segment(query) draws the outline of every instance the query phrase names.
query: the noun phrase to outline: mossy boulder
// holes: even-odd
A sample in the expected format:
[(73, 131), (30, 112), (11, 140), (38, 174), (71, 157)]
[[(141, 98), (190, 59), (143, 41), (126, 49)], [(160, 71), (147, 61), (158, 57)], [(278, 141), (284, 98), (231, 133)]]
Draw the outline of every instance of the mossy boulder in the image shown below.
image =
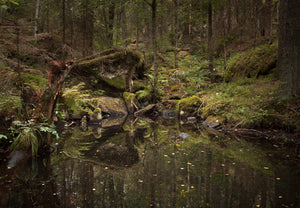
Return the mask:
[(178, 101), (178, 104), (177, 102), (176, 107), (177, 115), (187, 115), (185, 116), (195, 115), (198, 111), (202, 103), (202, 100), (197, 96), (191, 96), (193, 97), (184, 98)]
[(225, 118), (221, 117), (213, 116), (209, 116), (203, 123), (203, 125), (208, 127), (211, 128), (216, 128), (225, 123)]
[(91, 73), (97, 76), (111, 79), (117, 77), (124, 75), (127, 75), (129, 71), (134, 70), (144, 70), (143, 65), (144, 64), (142, 55), (139, 51), (123, 48), (110, 48), (112, 49), (105, 50), (97, 54), (77, 60), (75, 63), (74, 71), (79, 74), (83, 75), (87, 73)]
[(117, 92), (131, 91), (137, 88), (140, 88), (140, 86), (136, 84), (132, 87), (132, 80), (133, 76), (141, 78), (144, 73), (146, 69), (144, 64), (144, 60), (142, 54), (138, 51), (132, 49), (124, 48), (119, 48), (115, 47), (100, 52), (94, 55), (83, 58), (75, 61), (73, 71), (73, 78), (77, 78), (81, 80), (85, 80), (86, 83), (89, 88), (99, 89), (100, 88), (106, 91), (114, 92), (119, 91)]
[(127, 116), (128, 112), (127, 111), (126, 105), (123, 99), (119, 98), (105, 97), (99, 97), (99, 105), (101, 109), (103, 114), (109, 114), (111, 118), (112, 117), (122, 117)]
[(262, 45), (257, 47), (238, 54), (232, 57), (229, 61), (225, 71), (225, 80), (228, 81), (234, 80), (238, 78), (248, 77), (249, 78), (256, 78), (262, 75), (266, 75), (272, 73), (276, 67), (277, 59), (277, 45), (274, 44), (270, 45)]

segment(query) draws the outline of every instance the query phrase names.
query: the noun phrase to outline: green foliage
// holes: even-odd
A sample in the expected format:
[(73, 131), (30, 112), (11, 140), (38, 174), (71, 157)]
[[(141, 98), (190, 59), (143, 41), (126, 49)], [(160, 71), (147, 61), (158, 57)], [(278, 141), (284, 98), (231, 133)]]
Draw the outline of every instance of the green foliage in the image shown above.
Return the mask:
[(90, 95), (88, 91), (86, 90), (84, 90), (85, 84), (83, 83), (79, 83), (79, 84), (74, 86), (70, 88), (66, 88), (63, 90), (63, 94), (62, 96), (64, 99), (64, 103), (67, 107), (70, 110), (76, 112), (81, 112), (86, 110), (87, 104), (86, 106), (86, 101), (89, 100)]
[(35, 88), (36, 89), (44, 89), (47, 81), (47, 79), (38, 75), (26, 73), (21, 73), (21, 77), (24, 79), (24, 83), (25, 85), (29, 85)]
[(0, 140), (3, 139), (7, 139), (7, 136), (2, 134), (0, 134)]
[(2, 9), (6, 9), (4, 10), (9, 9), (9, 4), (18, 5), (19, 5), (19, 3), (15, 1), (11, 0), (0, 0), (0, 8)]
[(112, 78), (113, 79), (105, 78), (103, 76), (102, 80), (106, 82), (109, 85), (118, 89), (124, 90), (126, 87), (126, 85), (125, 81), (123, 77), (119, 76), (120, 77)]
[(193, 112), (195, 111), (199, 108), (202, 103), (202, 100), (197, 96), (191, 96), (193, 97), (184, 98), (179, 101), (178, 102), (176, 105), (176, 110), (179, 114), (178, 110), (179, 111)]
[(30, 120), (24, 121), (15, 121), (13, 122), (13, 126), (10, 127), (11, 133), (13, 136), (12, 146), (13, 150), (24, 150), (26, 151), (30, 149), (33, 156), (37, 156), (38, 150), (38, 148), (46, 143), (46, 135), (42, 133), (49, 133), (53, 135), (59, 140), (59, 136), (55, 129), (55, 127), (52, 123), (51, 125), (46, 122), (42, 123), (38, 123), (33, 119)]
[(235, 55), (231, 57), (226, 68), (225, 75), (225, 79), (228, 81), (235, 79), (246, 77), (250, 78), (256, 78), (261, 75), (266, 75), (272, 73), (272, 70), (276, 67), (277, 55), (277, 45), (275, 44), (271, 45), (262, 45), (244, 52)]
[(150, 101), (148, 102), (156, 101), (160, 100), (164, 93), (162, 89), (160, 89), (161, 84), (161, 80), (159, 77), (158, 81), (159, 81), (157, 88), (154, 87), (154, 76), (151, 74), (149, 74), (147, 75), (148, 79), (148, 85), (146, 85), (145, 89), (141, 90), (140, 90), (135, 93), (136, 95), (137, 100), (142, 101)]
[(240, 127), (249, 127), (247, 128), (266, 126), (271, 125), (270, 115), (269, 110), (269, 106), (271, 106), (275, 97), (277, 87), (277, 83), (267, 78), (256, 80), (258, 79), (252, 79), (244, 78), (231, 83), (224, 83), (215, 87), (208, 92), (203, 98), (205, 105), (202, 109), (201, 108), (203, 117), (214, 116), (219, 116), (224, 117), (227, 122)]
[(9, 95), (9, 96), (5, 93), (0, 93), (0, 112), (6, 112), (13, 111), (19, 108), (21, 104), (21, 100), (19, 96), (15, 96)]

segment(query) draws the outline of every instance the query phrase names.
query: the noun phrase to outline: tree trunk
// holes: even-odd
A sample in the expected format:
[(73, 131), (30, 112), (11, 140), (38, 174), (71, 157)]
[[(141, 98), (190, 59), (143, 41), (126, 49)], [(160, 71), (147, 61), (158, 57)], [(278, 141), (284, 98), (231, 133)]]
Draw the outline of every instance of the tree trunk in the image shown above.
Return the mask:
[(83, 9), (82, 10), (82, 46), (83, 56), (84, 56), (88, 55), (86, 53), (86, 47), (87, 27), (86, 25), (87, 21), (86, 17), (87, 19), (87, 0), (82, 0)]
[(265, 37), (269, 38), (271, 33), (271, 12), (272, 4), (272, 0), (265, 0), (264, 9), (264, 33)]
[(152, 38), (153, 52), (153, 56), (154, 74), (154, 88), (155, 92), (157, 91), (158, 81), (158, 74), (157, 57), (157, 48), (156, 31), (156, 12), (157, 4), (156, 0), (152, 0), (151, 8), (152, 10)]
[(63, 61), (52, 61), (50, 64), (51, 70), (48, 74), (48, 81), (47, 85), (39, 102), (39, 103), (35, 105), (40, 107), (40, 112), (48, 119), (49, 123), (51, 123), (56, 105), (57, 99), (65, 80), (72, 68), (71, 63), (70, 64)]
[(177, 0), (173, 0), (174, 2), (174, 25), (175, 23), (174, 30), (174, 40), (175, 44), (174, 49), (174, 56), (175, 68), (178, 68), (178, 4)]
[(189, 17), (188, 32), (188, 37), (191, 38), (192, 30), (192, 0), (190, 0), (189, 5)]
[(114, 26), (115, 10), (115, 3), (113, 2), (111, 2), (109, 7), (108, 24), (108, 35), (107, 35), (110, 47), (111, 46), (113, 46), (113, 40)]
[(279, 93), (282, 98), (289, 98), (300, 95), (300, 58), (300, 23), (300, 17), (299, 13), (300, 9), (300, 0), (286, 0), (280, 1), (279, 18), (279, 34), (278, 57), (278, 70), (279, 78), (281, 82), (280, 86)]
[(125, 6), (124, 2), (121, 2), (121, 20), (122, 26), (121, 24), (122, 32), (122, 37), (123, 41), (126, 40), (127, 36), (127, 26), (126, 15)]
[(65, 50), (65, 46), (66, 42), (64, 41), (66, 41), (65, 36), (66, 20), (65, 19), (65, 0), (62, 0), (62, 27), (63, 25), (62, 30), (62, 58), (64, 62), (66, 57)]
[(40, 0), (37, 0), (36, 3), (35, 18), (34, 34), (34, 36), (36, 41), (37, 41), (38, 27), (39, 10), (40, 4)]
[(212, 35), (212, 4), (211, 0), (209, 0), (208, 5), (208, 55), (209, 65), (209, 69), (212, 73), (213, 69), (213, 56)]

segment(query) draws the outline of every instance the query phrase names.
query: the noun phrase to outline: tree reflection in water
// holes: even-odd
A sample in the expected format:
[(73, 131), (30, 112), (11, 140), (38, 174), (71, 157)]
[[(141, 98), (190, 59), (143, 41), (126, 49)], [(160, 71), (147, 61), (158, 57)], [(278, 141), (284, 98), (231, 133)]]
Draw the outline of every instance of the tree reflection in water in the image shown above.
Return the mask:
[[(174, 125), (163, 126), (142, 121), (127, 123), (121, 126), (115, 126), (108, 129), (96, 130), (91, 127), (84, 131), (76, 128), (64, 133), (63, 139), (57, 151), (48, 158), (29, 162), (20, 170), (14, 169), (11, 174), (6, 171), (1, 171), (1, 179), (9, 175), (11, 181), (10, 185), (1, 187), (1, 206), (6, 207), (101, 207), (224, 207), (297, 207), (300, 193), (297, 183), (300, 177), (297, 165), (287, 164), (279, 158), (270, 156), (276, 154), (271, 147), (259, 145), (240, 139), (233, 139), (218, 133), (211, 134), (205, 130), (192, 130)], [(178, 136), (183, 131), (192, 136), (184, 140)], [(95, 135), (95, 132), (101, 132), (101, 135)], [(292, 153), (283, 153), (288, 154), (292, 157)]]

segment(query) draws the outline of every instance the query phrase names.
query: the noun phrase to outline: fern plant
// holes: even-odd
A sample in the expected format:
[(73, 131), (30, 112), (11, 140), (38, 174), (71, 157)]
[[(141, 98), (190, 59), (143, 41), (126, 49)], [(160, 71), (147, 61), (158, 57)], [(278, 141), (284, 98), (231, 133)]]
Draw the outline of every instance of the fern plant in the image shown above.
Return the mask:
[(59, 140), (59, 136), (53, 124), (49, 124), (46, 122), (40, 123), (36, 123), (34, 119), (29, 119), (31, 120), (23, 121), (14, 121), (12, 127), (10, 127), (11, 133), (13, 135), (12, 148), (14, 150), (22, 150), (26, 151), (31, 149), (31, 152), (33, 156), (37, 156), (38, 150), (38, 148), (46, 143), (46, 136), (42, 133), (49, 133), (53, 135)]
[(161, 79), (159, 79), (159, 82), (157, 87), (155, 89), (154, 84), (154, 77), (152, 74), (148, 74), (148, 85), (146, 85), (145, 89), (137, 91), (136, 94), (136, 98), (140, 101), (149, 101), (160, 100), (160, 96), (161, 98), (163, 96), (163, 92), (161, 88), (158, 86), (161, 86)]

